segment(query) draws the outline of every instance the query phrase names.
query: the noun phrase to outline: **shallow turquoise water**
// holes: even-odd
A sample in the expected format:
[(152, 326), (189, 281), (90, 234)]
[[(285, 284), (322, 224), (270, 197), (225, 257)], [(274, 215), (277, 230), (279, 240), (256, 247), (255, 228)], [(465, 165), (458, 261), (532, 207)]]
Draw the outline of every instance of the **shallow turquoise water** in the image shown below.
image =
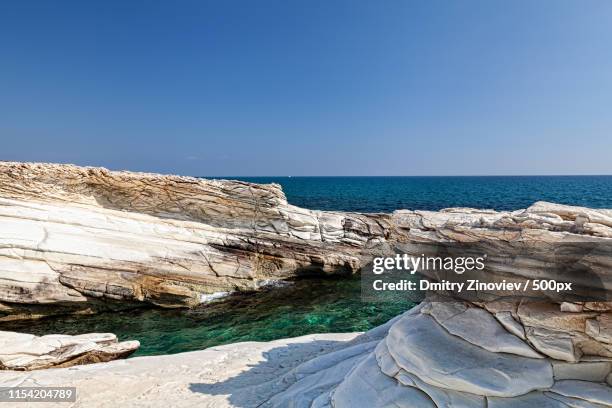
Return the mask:
[(311, 279), (294, 282), (291, 286), (271, 289), (261, 292), (233, 296), (221, 301), (191, 310), (135, 310), (86, 316), (50, 318), (34, 321), (0, 324), (0, 330), (11, 330), (41, 335), (53, 333), (76, 334), (90, 332), (113, 332), (123, 340), (135, 339), (141, 341), (141, 348), (135, 355), (169, 354), (202, 349), (213, 346), (242, 341), (265, 341), (314, 333), (364, 331), (379, 325), (414, 305), (398, 295), (389, 295), (388, 302), (378, 303), (362, 302), (359, 276), (333, 279)]
[[(75, 334), (89, 332), (114, 332), (123, 340), (136, 339), (143, 345), (136, 355), (167, 354), (201, 349), (217, 345), (241, 341), (265, 341), (314, 333), (364, 331), (381, 324), (412, 306), (411, 302), (392, 294), (386, 303), (369, 303), (361, 301), (359, 277), (295, 282), (292, 287), (276, 288), (268, 291), (231, 297), (222, 301), (192, 310), (137, 310), (88, 316), (50, 318), (34, 322), (0, 324), (0, 330), (12, 330), (40, 334), (60, 333)], [(612, 208), (612, 176), (519, 176), (515, 177), (303, 177), (241, 178), (252, 182), (281, 184), (290, 203), (312, 209), (375, 212), (389, 212), (400, 208), (435, 210), (446, 207), (461, 206), (507, 210), (524, 208), (539, 200), (599, 208)]]

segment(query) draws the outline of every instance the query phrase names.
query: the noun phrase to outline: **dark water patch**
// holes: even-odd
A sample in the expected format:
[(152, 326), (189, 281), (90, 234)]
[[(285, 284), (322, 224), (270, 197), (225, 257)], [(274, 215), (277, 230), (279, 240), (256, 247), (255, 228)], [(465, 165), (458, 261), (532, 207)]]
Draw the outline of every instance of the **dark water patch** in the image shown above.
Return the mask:
[(219, 345), (243, 341), (266, 341), (315, 333), (365, 331), (381, 324), (413, 306), (410, 302), (399, 297), (390, 297), (388, 302), (369, 303), (361, 301), (360, 278), (354, 277), (327, 279), (309, 279), (293, 282), (290, 286), (270, 289), (259, 292), (232, 296), (217, 302), (192, 309), (171, 310), (163, 309), (134, 310), (83, 316), (66, 316), (30, 321), (0, 323), (0, 330), (17, 331), (39, 335), (52, 334), (78, 334), (90, 332), (111, 332), (117, 334), (120, 340), (139, 340), (142, 346), (134, 356), (168, 354), (197, 350)]

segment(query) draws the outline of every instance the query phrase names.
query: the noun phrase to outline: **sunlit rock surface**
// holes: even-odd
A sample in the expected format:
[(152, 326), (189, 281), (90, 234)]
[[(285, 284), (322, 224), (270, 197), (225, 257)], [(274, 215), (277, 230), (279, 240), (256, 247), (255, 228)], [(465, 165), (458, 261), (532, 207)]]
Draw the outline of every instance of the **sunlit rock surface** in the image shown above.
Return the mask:
[(52, 367), (67, 367), (82, 364), (104, 362), (126, 357), (138, 349), (140, 345), (138, 341), (129, 341), (119, 342), (114, 334), (108, 333), (95, 333), (72, 336), (68, 335), (46, 335), (41, 337), (28, 334), (0, 331), (0, 370), (17, 370), (22, 371), (40, 369)]
[[(142, 357), (64, 369), (49, 369), (23, 373), (0, 370), (0, 386), (76, 386), (78, 391), (77, 407), (145, 406), (156, 407), (174, 406), (179, 407), (333, 407), (337, 408), (430, 407), (612, 407), (612, 388), (604, 380), (610, 376), (611, 359), (584, 355), (581, 361), (573, 363), (543, 357), (535, 345), (516, 336), (510, 341), (511, 336), (495, 318), (484, 318), (487, 326), (482, 333), (496, 333), (519, 354), (484, 349), (491, 339), (474, 343), (447, 331), (430, 313), (437, 308), (452, 308), (465, 311), (475, 308), (483, 313), (490, 313), (472, 305), (427, 302), (381, 327), (364, 334), (321, 334), (262, 343), (252, 342), (215, 347), (201, 351), (164, 356)], [(463, 328), (477, 332), (482, 328), (477, 319), (465, 319)], [(532, 350), (533, 357), (524, 356), (526, 349)]]
[[(366, 265), (375, 256), (420, 250), (418, 244), (463, 243), (482, 243), (490, 253), (503, 251), (517, 256), (511, 265), (492, 256), (488, 261), (487, 278), (511, 279), (521, 277), (555, 278), (560, 272), (549, 267), (551, 248), (568, 241), (610, 245), (612, 234), (612, 210), (598, 210), (539, 202), (527, 209), (510, 212), (456, 208), (437, 212), (400, 210), (390, 214), (367, 214), (315, 211), (289, 205), (279, 185), (261, 185), (243, 182), (113, 171), (67, 165), (0, 162), (0, 320), (66, 313), (83, 313), (148, 304), (170, 307), (191, 306), (231, 291), (255, 289), (268, 282), (313, 273), (351, 273)], [(603, 287), (612, 288), (612, 259), (596, 255), (582, 258)], [(603, 339), (612, 339), (605, 322), (589, 319), (590, 331)], [(584, 310), (585, 316), (598, 305), (576, 305)]]
[(374, 253), (384, 251), (390, 226), (388, 215), (373, 216), (307, 210), (289, 205), (278, 184), (260, 185), (235, 181), (204, 180), (188, 177), (110, 171), (100, 168), (85, 168), (67, 165), (0, 163), (0, 319), (31, 317), (53, 313), (84, 312), (148, 303), (169, 307), (196, 305), (213, 294), (255, 288), (272, 280), (288, 278), (310, 273), (350, 273), (355, 271)]
[[(191, 306), (218, 293), (255, 288), (269, 280), (284, 279), (307, 273), (337, 273), (358, 271), (375, 256), (420, 250), (422, 244), (477, 243), (490, 255), (482, 278), (511, 280), (521, 278), (553, 279), (565, 277), (564, 265), (578, 264), (589, 272), (576, 276), (583, 291), (612, 289), (612, 211), (542, 203), (511, 212), (457, 208), (437, 212), (400, 210), (388, 215), (311, 211), (288, 204), (279, 186), (122, 172), (62, 165), (0, 163), (0, 319), (26, 318), (55, 313), (78, 313), (151, 303), (168, 307)], [(538, 301), (493, 297), (484, 292), (482, 298), (453, 300), (432, 297), (386, 325), (364, 334), (316, 335), (264, 343), (242, 343), (169, 356), (145, 357), (76, 367), (28, 371), (0, 371), (0, 386), (77, 386), (79, 398), (75, 406), (311, 407), (599, 407), (612, 405), (612, 306), (607, 299), (580, 300), (545, 296)], [(593, 246), (588, 253), (580, 252), (583, 243)]]

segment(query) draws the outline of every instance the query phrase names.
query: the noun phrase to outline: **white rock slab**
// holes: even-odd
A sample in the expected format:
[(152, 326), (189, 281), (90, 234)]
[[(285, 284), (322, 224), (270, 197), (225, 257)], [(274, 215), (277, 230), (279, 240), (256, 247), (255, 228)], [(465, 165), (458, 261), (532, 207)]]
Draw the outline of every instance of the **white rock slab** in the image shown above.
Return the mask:
[(585, 400), (574, 398), (568, 397), (552, 392), (544, 392), (545, 395), (551, 398), (561, 402), (572, 408), (610, 408), (603, 405), (590, 402)]
[(526, 340), (525, 331), (522, 325), (514, 319), (511, 312), (507, 311), (495, 312), (495, 316), (505, 329), (509, 332), (522, 339), (522, 340)]
[(568, 408), (568, 405), (557, 399), (551, 397), (542, 392), (532, 392), (525, 395), (519, 396), (512, 398), (501, 398), (491, 397), (486, 399), (488, 403), (487, 408)]
[(485, 397), (478, 395), (450, 390), (443, 388), (433, 386), (422, 381), (415, 375), (405, 372), (404, 375), (411, 379), (414, 384), (413, 386), (426, 393), (434, 402), (439, 407), (468, 408), (486, 408), (486, 402)]
[(422, 312), (430, 315), (450, 333), (487, 350), (497, 353), (507, 353), (534, 358), (544, 358), (538, 353), (514, 334), (510, 334), (490, 313), (483, 309), (475, 307), (469, 307), (462, 310), (456, 306), (458, 303), (444, 302), (432, 302), (428, 308)]
[(386, 339), (382, 339), (378, 344), (374, 352), (376, 359), (381, 371), (386, 375), (390, 377), (395, 377), (399, 373), (401, 369), (390, 354), (388, 348), (386, 344)]
[(583, 362), (572, 363), (559, 361), (552, 361), (553, 371), (555, 380), (566, 380), (570, 379), (575, 380), (580, 380), (596, 382), (604, 382), (612, 369), (612, 362), (603, 361)]
[(569, 312), (578, 313), (582, 312), (584, 308), (583, 305), (574, 303), (566, 302), (562, 302), (560, 306), (560, 310), (563, 312)]
[(603, 383), (595, 383), (586, 381), (568, 380), (564, 380), (562, 381), (557, 381), (552, 388), (551, 391), (568, 397), (579, 398), (591, 402), (608, 406), (612, 406), (612, 387), (609, 386)]
[(578, 362), (581, 356), (581, 351), (575, 348), (571, 337), (568, 333), (541, 328), (529, 328), (526, 332), (526, 336), (533, 346), (540, 352), (554, 359), (572, 362)]
[(139, 348), (140, 342), (134, 341), (118, 342), (116, 336), (111, 333), (93, 333), (73, 336), (67, 335), (48, 335), (40, 337), (27, 334), (0, 331), (0, 367), (4, 369), (17, 370), (31, 370), (69, 364), (77, 364), (89, 362), (106, 361), (124, 357)]
[(395, 380), (383, 374), (380, 370), (374, 356), (370, 355), (354, 368), (332, 394), (332, 406), (336, 408), (351, 408), (360, 407), (377, 408), (396, 407), (407, 408), (411, 407), (428, 408), (437, 408), (431, 399), (423, 392), (413, 387), (407, 387), (400, 384)]
[(453, 390), (489, 396), (511, 397), (525, 394), (533, 390), (549, 388), (553, 383), (553, 376), (551, 364), (544, 360), (487, 351), (447, 332), (430, 317), (422, 314), (417, 316), (409, 316), (398, 321), (390, 330), (387, 339), (387, 344), (390, 353), (398, 365), (407, 371), (416, 375), (422, 380), (432, 385)]

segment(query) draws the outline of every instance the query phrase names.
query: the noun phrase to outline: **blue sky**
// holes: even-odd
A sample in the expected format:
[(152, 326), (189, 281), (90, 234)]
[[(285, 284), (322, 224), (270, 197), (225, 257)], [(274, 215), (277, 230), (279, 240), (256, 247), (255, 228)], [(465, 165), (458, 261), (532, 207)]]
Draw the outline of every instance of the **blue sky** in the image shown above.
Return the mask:
[(448, 175), (493, 174), (612, 174), (612, 2), (591, 0), (485, 1), (362, 1), (358, 0), (258, 1), (45, 1), (14, 0), (0, 2), (0, 160), (67, 162), (121, 169), (195, 175)]

